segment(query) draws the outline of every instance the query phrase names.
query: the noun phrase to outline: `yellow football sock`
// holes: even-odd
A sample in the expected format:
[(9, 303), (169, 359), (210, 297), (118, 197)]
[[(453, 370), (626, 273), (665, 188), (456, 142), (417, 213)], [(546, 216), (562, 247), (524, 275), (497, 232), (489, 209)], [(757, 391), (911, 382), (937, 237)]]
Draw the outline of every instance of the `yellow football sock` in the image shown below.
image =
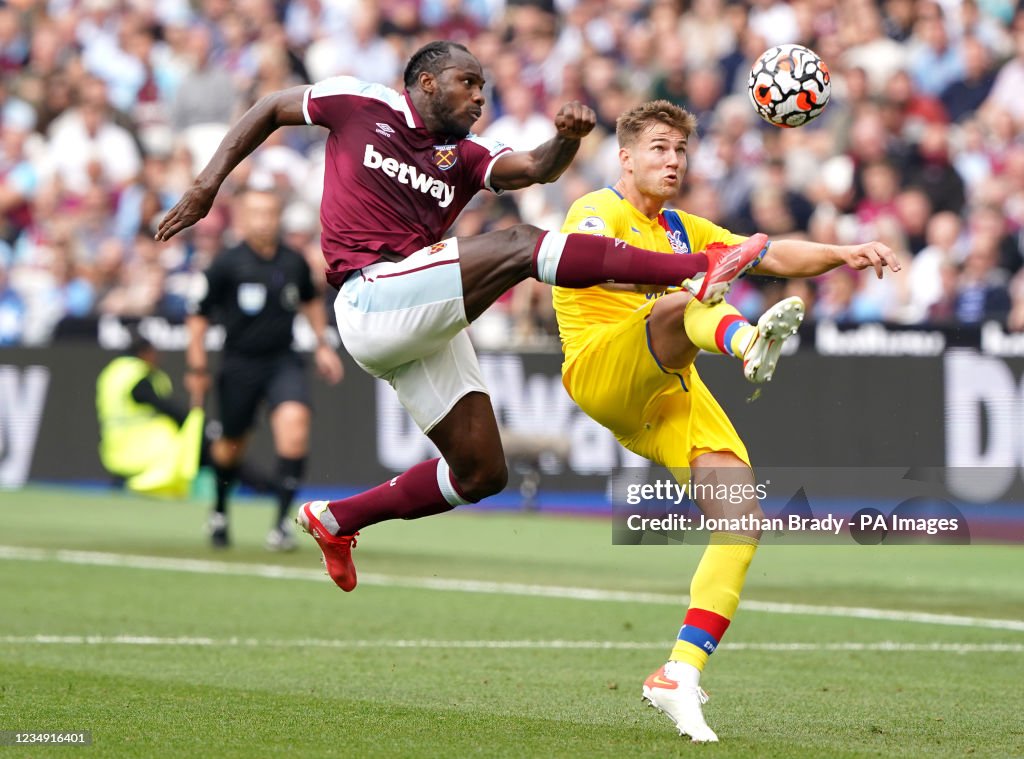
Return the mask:
[(758, 539), (732, 533), (714, 532), (691, 581), (690, 604), (676, 643), (669, 657), (671, 661), (685, 662), (702, 671), (710, 655), (714, 651), (729, 625), (737, 607), (747, 571), (758, 545)]
[(732, 306), (724, 301), (710, 307), (693, 298), (687, 305), (684, 314), (684, 328), (687, 335), (696, 347), (706, 351), (742, 358), (745, 350), (755, 333), (756, 327), (752, 325)]

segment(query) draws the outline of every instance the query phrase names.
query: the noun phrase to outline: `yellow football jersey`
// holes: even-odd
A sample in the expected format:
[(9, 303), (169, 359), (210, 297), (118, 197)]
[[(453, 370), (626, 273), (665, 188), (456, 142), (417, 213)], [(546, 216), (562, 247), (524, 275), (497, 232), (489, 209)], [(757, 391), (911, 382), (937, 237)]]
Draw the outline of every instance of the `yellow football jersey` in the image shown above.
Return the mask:
[[(733, 244), (745, 239), (703, 218), (675, 210), (662, 209), (656, 218), (651, 219), (637, 209), (613, 188), (607, 187), (581, 197), (570, 208), (562, 229), (563, 233), (582, 233), (617, 238), (635, 247), (668, 254), (687, 254), (701, 251), (714, 242)], [(567, 366), (588, 343), (586, 328), (594, 325), (618, 322), (657, 296), (625, 291), (613, 291), (598, 287), (579, 289), (554, 287), (553, 300)]]

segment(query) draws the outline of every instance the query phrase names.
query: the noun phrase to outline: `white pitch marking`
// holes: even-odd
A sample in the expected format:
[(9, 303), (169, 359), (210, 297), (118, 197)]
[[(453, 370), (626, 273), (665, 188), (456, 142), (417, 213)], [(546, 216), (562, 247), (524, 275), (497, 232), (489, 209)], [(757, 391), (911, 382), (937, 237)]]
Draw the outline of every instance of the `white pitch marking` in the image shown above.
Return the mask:
[[(326, 581), (323, 571), (272, 565), (161, 557), (86, 551), (54, 550), (0, 545), (0, 560), (44, 561), (71, 564), (237, 576), (261, 577), (275, 579)], [(440, 578), (424, 578), (368, 574), (358, 577), (362, 585), (551, 598), (588, 601), (619, 602), (681, 606), (688, 602), (686, 595), (623, 591), (567, 586), (557, 586)], [(833, 617), (994, 629), (1024, 632), (1024, 620), (982, 618), (956, 615), (859, 607), (828, 606), (745, 600), (740, 604), (743, 611)]]
[[(0, 636), (0, 645), (58, 645), (81, 646), (104, 645), (191, 647), (381, 649), (395, 648), (573, 650), (657, 650), (666, 648), (666, 642), (648, 642), (572, 640), (458, 640), (302, 639), (293, 640), (242, 638), (233, 637), (221, 639), (191, 636), (169, 637), (126, 635), (35, 635), (31, 636)], [(798, 652), (827, 652), (844, 651), (922, 653), (1024, 653), (1024, 643), (910, 643), (891, 641), (869, 643), (850, 642), (828, 643), (807, 643), (799, 642), (777, 643), (740, 642), (723, 644), (721, 648), (733, 651)]]

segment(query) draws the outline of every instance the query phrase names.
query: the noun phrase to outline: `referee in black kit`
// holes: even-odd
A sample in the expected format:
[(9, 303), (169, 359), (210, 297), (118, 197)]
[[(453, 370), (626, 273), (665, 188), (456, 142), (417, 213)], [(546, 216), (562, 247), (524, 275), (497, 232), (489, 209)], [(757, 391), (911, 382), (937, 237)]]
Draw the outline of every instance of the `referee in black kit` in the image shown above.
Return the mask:
[(210, 322), (224, 324), (225, 338), (216, 387), (223, 433), (211, 447), (216, 477), (216, 501), (209, 525), (213, 547), (229, 546), (227, 500), (238, 475), (248, 436), (263, 400), (267, 405), (277, 461), (275, 479), (278, 510), (266, 543), (270, 550), (291, 550), (296, 546), (289, 525), (289, 510), (305, 469), (311, 419), (309, 392), (304, 358), (292, 349), (293, 323), (298, 311), (306, 316), (318, 341), (314, 359), (320, 375), (332, 385), (343, 379), (343, 364), (326, 338), (326, 312), (305, 258), (280, 242), (281, 201), (273, 192), (248, 189), (239, 197), (235, 210), (235, 226), (241, 237), (239, 244), (221, 251), (205, 273), (207, 288), (187, 319), (188, 337), (185, 384), (188, 391), (204, 395), (211, 386), (205, 339)]

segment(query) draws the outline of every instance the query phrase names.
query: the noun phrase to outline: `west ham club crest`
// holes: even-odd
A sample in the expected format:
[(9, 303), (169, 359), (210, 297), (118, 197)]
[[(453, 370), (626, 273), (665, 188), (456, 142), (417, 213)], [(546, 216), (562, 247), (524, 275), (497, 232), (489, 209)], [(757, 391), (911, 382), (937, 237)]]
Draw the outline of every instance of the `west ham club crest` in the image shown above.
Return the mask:
[(446, 172), (455, 165), (457, 161), (457, 145), (434, 145), (435, 149), (433, 157), (433, 161), (437, 167)]

